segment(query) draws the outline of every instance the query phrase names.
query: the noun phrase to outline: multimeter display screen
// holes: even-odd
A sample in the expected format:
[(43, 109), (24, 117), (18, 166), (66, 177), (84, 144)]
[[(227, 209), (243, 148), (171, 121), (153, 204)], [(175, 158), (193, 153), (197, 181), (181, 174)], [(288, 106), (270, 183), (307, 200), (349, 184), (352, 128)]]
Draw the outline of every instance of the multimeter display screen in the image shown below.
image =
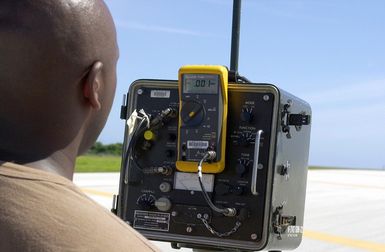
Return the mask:
[(218, 94), (219, 75), (215, 74), (183, 74), (183, 93), (200, 94)]

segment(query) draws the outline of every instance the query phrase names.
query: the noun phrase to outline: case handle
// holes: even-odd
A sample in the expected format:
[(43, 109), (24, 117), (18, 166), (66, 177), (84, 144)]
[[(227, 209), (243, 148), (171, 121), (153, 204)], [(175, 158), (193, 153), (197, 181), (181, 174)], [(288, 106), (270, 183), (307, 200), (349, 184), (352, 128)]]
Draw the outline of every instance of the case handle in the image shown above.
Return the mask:
[(251, 193), (254, 195), (258, 195), (257, 188), (257, 178), (259, 159), (259, 155), (260, 143), (261, 137), (263, 133), (263, 130), (258, 130), (257, 134), (256, 135), (255, 142), (254, 157), (252, 174), (251, 187)]

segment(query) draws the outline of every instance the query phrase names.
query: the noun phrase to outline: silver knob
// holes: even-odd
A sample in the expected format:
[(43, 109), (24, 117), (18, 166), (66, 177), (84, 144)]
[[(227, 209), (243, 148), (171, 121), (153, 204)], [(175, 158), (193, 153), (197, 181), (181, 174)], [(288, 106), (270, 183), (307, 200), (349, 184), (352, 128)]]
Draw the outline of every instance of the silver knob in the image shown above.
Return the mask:
[(171, 187), (170, 183), (166, 182), (162, 182), (159, 186), (160, 191), (164, 193), (170, 192), (171, 191)]
[(161, 211), (165, 212), (170, 210), (172, 205), (170, 200), (169, 199), (165, 197), (162, 197), (160, 198), (155, 201), (155, 205), (158, 210)]

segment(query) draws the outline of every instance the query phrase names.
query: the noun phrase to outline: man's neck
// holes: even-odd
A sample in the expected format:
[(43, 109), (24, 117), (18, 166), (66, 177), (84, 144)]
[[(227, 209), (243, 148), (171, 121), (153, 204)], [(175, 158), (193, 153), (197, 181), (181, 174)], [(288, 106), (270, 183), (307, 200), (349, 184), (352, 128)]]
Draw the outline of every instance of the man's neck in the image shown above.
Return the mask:
[(46, 158), (41, 160), (23, 164), (29, 167), (38, 169), (50, 172), (67, 178), (70, 180), (74, 179), (73, 178), (74, 168), (75, 163), (76, 155), (69, 155), (67, 154), (63, 151), (59, 151)]

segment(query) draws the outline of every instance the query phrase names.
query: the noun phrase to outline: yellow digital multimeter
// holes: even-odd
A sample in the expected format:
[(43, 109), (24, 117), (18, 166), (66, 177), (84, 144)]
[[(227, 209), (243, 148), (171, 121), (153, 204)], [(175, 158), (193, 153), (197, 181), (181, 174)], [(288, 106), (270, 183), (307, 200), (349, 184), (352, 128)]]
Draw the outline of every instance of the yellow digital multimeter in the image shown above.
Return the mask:
[(180, 68), (178, 77), (179, 99), (179, 118), (177, 156), (176, 166), (179, 171), (188, 172), (196, 172), (198, 163), (209, 149), (216, 152), (216, 158), (209, 163), (204, 163), (201, 170), (205, 173), (219, 173), (223, 171), (225, 163), (226, 129), (227, 123), (228, 101), (228, 71), (226, 67), (215, 65), (188, 65)]

